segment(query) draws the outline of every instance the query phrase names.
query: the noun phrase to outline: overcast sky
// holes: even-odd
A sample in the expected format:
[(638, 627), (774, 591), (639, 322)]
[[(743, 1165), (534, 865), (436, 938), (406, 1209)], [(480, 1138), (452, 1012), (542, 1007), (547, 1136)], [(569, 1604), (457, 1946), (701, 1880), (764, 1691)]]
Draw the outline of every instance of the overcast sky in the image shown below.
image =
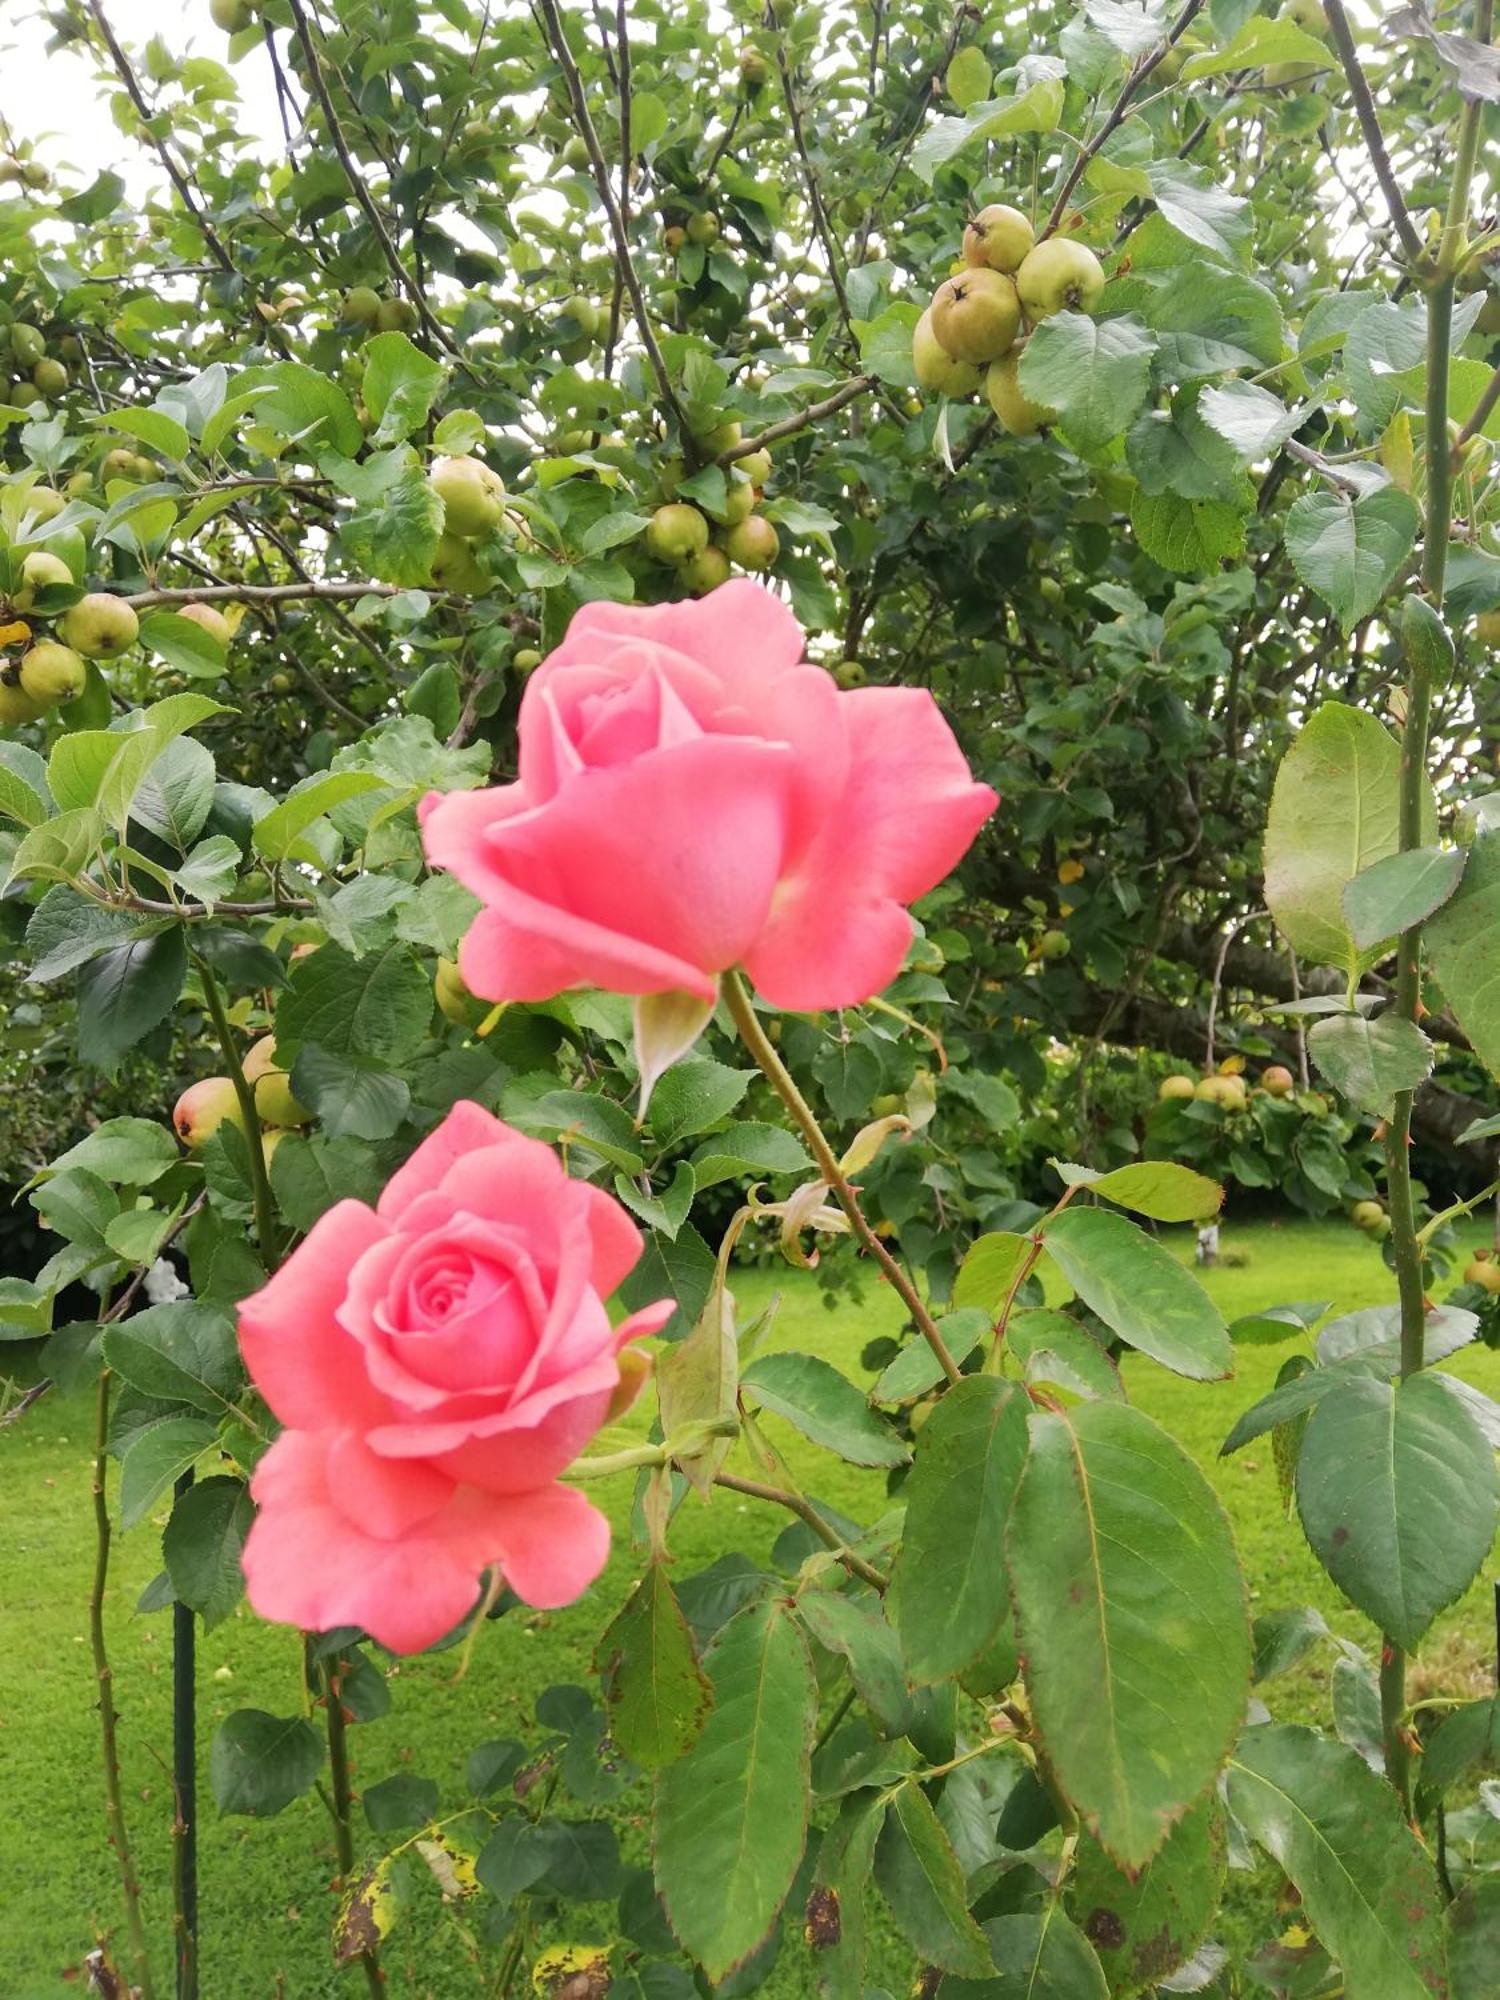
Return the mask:
[[(161, 177), (154, 161), (139, 145), (125, 139), (113, 124), (89, 59), (70, 52), (48, 53), (50, 31), (37, 6), (26, 0), (0, 0), (0, 73), (5, 79), (2, 109), (13, 134), (41, 143), (42, 158), (51, 166), (72, 166), (84, 184), (106, 167), (125, 174), (133, 191)], [(139, 51), (155, 32), (163, 35), (175, 54), (196, 53), (227, 61), (228, 37), (212, 25), (206, 0), (188, 0), (185, 6), (167, 8), (161, 0), (105, 0), (107, 18), (126, 50)], [(231, 66), (240, 94), (245, 129), (266, 135), (279, 131), (269, 61), (261, 48)]]

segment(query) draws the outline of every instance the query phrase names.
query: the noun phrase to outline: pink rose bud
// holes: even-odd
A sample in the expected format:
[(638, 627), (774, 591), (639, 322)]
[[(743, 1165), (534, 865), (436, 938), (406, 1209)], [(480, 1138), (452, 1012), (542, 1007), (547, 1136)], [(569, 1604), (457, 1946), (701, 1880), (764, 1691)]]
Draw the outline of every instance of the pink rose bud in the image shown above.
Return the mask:
[(772, 1005), (802, 1011), (862, 1003), (897, 976), (912, 934), (907, 907), (954, 868), (998, 799), (978, 783), (929, 692), (897, 686), (840, 691), (829, 674), (803, 660), (803, 634), (789, 611), (764, 587), (739, 578), (694, 601), (651, 607), (590, 604), (528, 682), (519, 717), (519, 780), (505, 787), (426, 798), (419, 812), (429, 861), (454, 873), (485, 904), (461, 945), (460, 972), (472, 992), (493, 1000), (537, 1001), (582, 984), (634, 995), (680, 993), (713, 1004), (720, 973), (740, 964)]
[(610, 1545), (607, 1519), (580, 1493), (556, 1480), (600, 1427), (621, 1389), (620, 1348), (662, 1326), (673, 1306), (661, 1301), (612, 1328), (603, 1302), (638, 1260), (643, 1239), (620, 1205), (604, 1192), (567, 1176), (553, 1151), (465, 1101), (455, 1107), (389, 1182), (376, 1209), (347, 1199), (323, 1214), (284, 1266), (239, 1308), (240, 1342), (251, 1378), (285, 1429), (257, 1466), (251, 1488), (259, 1509), (243, 1554), (250, 1603), (264, 1617), (316, 1630), (356, 1624), (394, 1651), (415, 1651), (443, 1637), (475, 1606), (482, 1571), (493, 1566), (526, 1602), (551, 1608), (574, 1601), (602, 1570)]

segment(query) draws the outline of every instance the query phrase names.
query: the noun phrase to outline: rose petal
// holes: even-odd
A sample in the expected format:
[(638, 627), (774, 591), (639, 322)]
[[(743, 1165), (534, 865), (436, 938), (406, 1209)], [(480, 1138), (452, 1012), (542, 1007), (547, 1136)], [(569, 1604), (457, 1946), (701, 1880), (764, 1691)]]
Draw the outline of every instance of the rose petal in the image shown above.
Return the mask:
[(240, 1344), (251, 1379), (281, 1423), (311, 1428), (340, 1423), (378, 1422), (390, 1414), (389, 1406), (368, 1380), (359, 1346), (337, 1318), (351, 1271), (365, 1255), (387, 1239), (387, 1227), (375, 1212), (356, 1200), (343, 1200), (324, 1213), (280, 1270), (238, 1307)]
[(610, 1534), (608, 1519), (577, 1490), (558, 1485), (507, 1499), (496, 1513), (502, 1541), (498, 1559), (509, 1586), (526, 1602), (540, 1608), (558, 1608), (576, 1601), (601, 1573), (609, 1556)]
[(507, 1126), (475, 1102), (460, 1099), (389, 1180), (376, 1207), (380, 1217), (396, 1221), (415, 1198), (440, 1186), (448, 1170), (477, 1149), (512, 1144), (526, 1146), (534, 1143)]

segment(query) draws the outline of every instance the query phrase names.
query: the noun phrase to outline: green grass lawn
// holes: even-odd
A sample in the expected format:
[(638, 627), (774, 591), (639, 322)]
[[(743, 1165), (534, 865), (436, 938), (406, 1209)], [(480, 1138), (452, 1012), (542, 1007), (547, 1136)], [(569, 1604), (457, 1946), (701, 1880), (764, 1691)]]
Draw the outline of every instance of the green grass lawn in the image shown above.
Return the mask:
[[(104, 1837), (98, 1740), (86, 1622), (92, 1556), (89, 1475), (92, 1400), (50, 1395), (0, 1436), (5, 1529), (0, 1544), (0, 1848), (6, 1908), (0, 1939), (2, 2000), (47, 2000), (80, 1991), (75, 1970), (96, 1929), (119, 1930), (118, 1878)], [(389, 1714), (352, 1732), (360, 1776), (367, 1784), (406, 1768), (437, 1780), (449, 1811), (463, 1805), (466, 1752), (485, 1738), (526, 1735), (536, 1694), (554, 1681), (593, 1684), (591, 1649), (637, 1563), (628, 1541), (629, 1476), (590, 1489), (616, 1520), (616, 1550), (606, 1575), (584, 1603), (561, 1614), (514, 1614), (483, 1629), (467, 1677), (455, 1684), (456, 1654), (396, 1666)], [(360, 1983), (331, 1969), (327, 1937), (334, 1856), (323, 1807), (309, 1795), (269, 1822), (219, 1819), (207, 1799), (201, 1838), (203, 2000), (315, 1999)], [(1370, 1646), (1376, 1637), (1366, 1620), (1342, 1608), (1295, 1525), (1279, 1512), (1269, 1438), (1222, 1462), (1216, 1449), (1239, 1411), (1267, 1389), (1296, 1341), (1238, 1349), (1236, 1378), (1209, 1385), (1187, 1382), (1138, 1357), (1124, 1363), (1130, 1396), (1181, 1440), (1207, 1471), (1231, 1516), (1255, 1611), (1306, 1603), (1319, 1606), (1336, 1632)], [(137, 1616), (135, 1599), (159, 1567), (158, 1528), (146, 1524), (117, 1542), (108, 1607), (132, 1837), (155, 1936), (165, 1937), (168, 1914), (170, 1631), (166, 1615)], [(1225, 1230), (1224, 1249), (1242, 1260), (1205, 1276), (1228, 1318), (1279, 1302), (1328, 1298), (1345, 1310), (1390, 1300), (1392, 1284), (1376, 1250), (1350, 1227), (1294, 1222)], [(218, 1720), (242, 1705), (292, 1714), (301, 1701), (297, 1635), (261, 1624), (243, 1607), (201, 1644), (201, 1760)], [(812, 1280), (792, 1271), (742, 1274), (735, 1289), (751, 1309), (779, 1290), (781, 1307), (767, 1345), (815, 1349), (857, 1377), (862, 1345), (901, 1324), (898, 1304), (877, 1284), (830, 1312)], [(457, 1926), (438, 1915), (435, 1894), (404, 1918), (387, 1948), (392, 1992), (400, 1998), (490, 1992), (470, 1964)], [(785, 1518), (723, 1491), (708, 1508), (690, 1498), (674, 1522), (672, 1545), (682, 1575), (734, 1547), (765, 1558)], [(1446, 1688), (1478, 1691), (1493, 1670), (1490, 1584), (1485, 1577), (1432, 1629), (1418, 1668)], [(766, 1427), (796, 1478), (829, 1505), (871, 1519), (881, 1501), (880, 1477), (841, 1465), (769, 1419)], [(1266, 1691), (1278, 1716), (1323, 1719), (1332, 1659), (1328, 1647)], [(615, 1808), (627, 1859), (646, 1858), (647, 1787), (640, 1783)], [(805, 1952), (789, 1948), (764, 1991), (778, 1999), (810, 1989)], [(1448, 1365), (1500, 1396), (1500, 1354), (1477, 1348)], [(613, 1911), (599, 1904), (573, 1925), (580, 1937), (609, 1938)], [(1178, 1231), (1174, 1248), (1190, 1256), (1190, 1232)]]

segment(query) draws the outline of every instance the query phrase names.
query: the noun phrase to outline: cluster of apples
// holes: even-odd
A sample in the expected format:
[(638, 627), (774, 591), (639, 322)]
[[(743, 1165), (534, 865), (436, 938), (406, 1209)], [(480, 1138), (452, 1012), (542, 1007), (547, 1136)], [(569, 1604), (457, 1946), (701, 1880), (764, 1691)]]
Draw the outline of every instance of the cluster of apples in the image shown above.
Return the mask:
[(59, 354), (49, 353), (47, 338), (34, 323), (17, 319), (0, 333), (0, 400), (29, 402), (37, 397), (50, 402), (65, 392), (71, 378), (66, 363), (60, 356), (63, 350), (74, 356), (79, 351), (76, 336), (65, 335), (58, 342)]
[[(258, 1038), (246, 1051), (241, 1067), (244, 1082), (250, 1086), (258, 1120), (263, 1128), (262, 1147), (267, 1162), (287, 1131), (307, 1124), (313, 1114), (295, 1099), (287, 1072), (276, 1064), (274, 1036)], [(178, 1099), (171, 1117), (178, 1139), (191, 1151), (197, 1151), (226, 1122), (244, 1131), (245, 1121), (235, 1081), (229, 1076), (210, 1076), (190, 1086)]]
[[(1158, 1099), (1162, 1102), (1193, 1099), (1214, 1104), (1227, 1111), (1243, 1111), (1248, 1104), (1250, 1088), (1242, 1074), (1223, 1071), (1199, 1078), (1182, 1073), (1175, 1073), (1164, 1078), (1158, 1089)], [(1270, 1065), (1260, 1074), (1259, 1087), (1269, 1096), (1280, 1099), (1290, 1097), (1296, 1088), (1294, 1076), (1284, 1065)]]
[(480, 460), (470, 455), (449, 455), (436, 458), (428, 474), (429, 485), (443, 506), (443, 529), (430, 566), (433, 582), (440, 587), (468, 595), (488, 590), (489, 580), (475, 553), (476, 545), (492, 538), (501, 527), (505, 513), (506, 490), (500, 476)]
[[(682, 584), (695, 596), (702, 596), (729, 578), (732, 565), (755, 575), (771, 569), (778, 557), (781, 545), (773, 523), (755, 511), (771, 472), (771, 454), (763, 447), (734, 459), (726, 469), (726, 497), (717, 523), (691, 502), (670, 497), (652, 512), (645, 531), (646, 549), (653, 560), (675, 569)], [(713, 457), (741, 443), (741, 425), (730, 420), (695, 442), (704, 456)], [(682, 461), (672, 461), (664, 471), (661, 486), (671, 496), (682, 473)]]
[[(0, 725), (15, 726), (33, 721), (49, 708), (76, 700), (85, 689), (88, 660), (112, 660), (134, 643), (140, 627), (136, 611), (120, 597), (102, 592), (88, 593), (69, 606), (56, 621), (55, 636), (32, 641), (17, 658), (6, 657), (0, 665)], [(6, 611), (20, 615), (18, 624), (6, 623), (7, 635), (31, 637), (27, 618), (39, 594), (56, 586), (72, 586), (75, 580), (67, 563), (49, 551), (35, 550), (23, 558), (21, 584), (8, 600)]]
[(913, 364), (919, 385), (927, 392), (965, 398), (982, 388), (1003, 427), (1014, 436), (1032, 435), (1055, 419), (1056, 412), (1024, 396), (1016, 374), (1027, 331), (1063, 309), (1092, 313), (1105, 286), (1104, 271), (1093, 252), (1075, 239), (1051, 235), (1038, 243), (1030, 218), (1009, 204), (993, 203), (980, 210), (965, 226), (962, 261), (938, 288), (913, 331)]

